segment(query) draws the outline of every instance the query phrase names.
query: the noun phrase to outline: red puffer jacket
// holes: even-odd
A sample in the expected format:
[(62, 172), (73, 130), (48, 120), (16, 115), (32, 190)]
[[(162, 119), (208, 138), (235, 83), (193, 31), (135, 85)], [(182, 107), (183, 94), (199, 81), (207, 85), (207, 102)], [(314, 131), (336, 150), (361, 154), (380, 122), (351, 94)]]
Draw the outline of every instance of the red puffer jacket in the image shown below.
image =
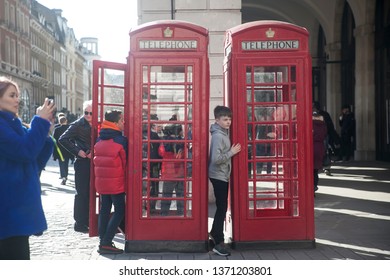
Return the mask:
[(122, 145), (115, 142), (112, 138), (107, 140), (102, 140), (96, 143), (94, 147), (94, 161), (95, 183), (95, 187), (97, 192), (101, 194), (117, 194), (125, 192), (125, 181), (126, 153)]
[[(184, 176), (184, 162), (178, 161), (176, 161), (184, 158), (184, 153), (181, 149), (175, 153), (171, 148), (168, 152), (165, 148), (164, 144), (160, 144), (158, 152), (160, 156), (164, 159), (162, 165), (161, 174), (161, 178), (165, 180), (168, 180), (174, 178), (183, 178)], [(173, 144), (169, 145), (168, 143), (169, 146), (173, 146)], [(169, 160), (174, 160), (172, 161)]]
[(327, 135), (327, 130), (326, 123), (321, 118), (315, 119), (313, 116), (313, 168), (316, 169), (321, 169), (323, 166), (323, 159), (325, 154), (325, 150), (324, 141)]

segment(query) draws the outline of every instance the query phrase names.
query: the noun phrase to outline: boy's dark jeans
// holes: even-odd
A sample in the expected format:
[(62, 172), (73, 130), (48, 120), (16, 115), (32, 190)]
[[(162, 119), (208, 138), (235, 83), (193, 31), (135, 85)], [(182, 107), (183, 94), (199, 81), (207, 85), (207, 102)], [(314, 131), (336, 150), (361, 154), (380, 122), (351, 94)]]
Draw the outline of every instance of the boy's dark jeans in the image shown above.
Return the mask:
[[(125, 193), (118, 194), (112, 194), (114, 195), (106, 194), (101, 194), (101, 204), (98, 222), (99, 233), (100, 241), (100, 245), (111, 245), (113, 239), (117, 231), (118, 227), (121, 223), (124, 217), (125, 213)], [(114, 212), (110, 219), (111, 207), (114, 204)]]
[(216, 244), (223, 243), (224, 241), (224, 223), (226, 215), (228, 203), (228, 182), (222, 181), (217, 179), (209, 178), (213, 186), (216, 203), (216, 211), (213, 222), (212, 228), (210, 232), (214, 239)]

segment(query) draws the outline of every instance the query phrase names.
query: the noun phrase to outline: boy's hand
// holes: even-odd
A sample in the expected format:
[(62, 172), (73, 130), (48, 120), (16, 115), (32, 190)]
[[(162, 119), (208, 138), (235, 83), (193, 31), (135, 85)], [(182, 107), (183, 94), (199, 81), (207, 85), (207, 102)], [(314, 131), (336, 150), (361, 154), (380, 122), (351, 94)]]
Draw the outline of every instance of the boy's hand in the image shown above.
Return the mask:
[(232, 145), (230, 150), (233, 154), (234, 155), (240, 152), (241, 150), (241, 146), (238, 142), (237, 144), (234, 144)]
[(183, 152), (181, 148), (176, 154), (175, 157), (176, 159), (180, 159), (183, 158)]

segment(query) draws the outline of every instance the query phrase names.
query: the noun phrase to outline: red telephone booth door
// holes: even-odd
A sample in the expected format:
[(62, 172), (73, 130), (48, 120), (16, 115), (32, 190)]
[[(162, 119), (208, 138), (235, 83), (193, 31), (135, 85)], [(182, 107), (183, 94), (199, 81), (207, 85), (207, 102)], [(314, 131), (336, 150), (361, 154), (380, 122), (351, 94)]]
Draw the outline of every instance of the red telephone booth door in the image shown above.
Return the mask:
[(131, 197), (131, 205), (127, 227), (129, 231), (126, 242), (126, 250), (134, 252), (167, 251), (205, 251), (207, 242), (207, 181), (208, 131), (208, 71), (207, 48), (207, 31), (200, 27), (187, 23), (171, 21), (161, 21), (141, 26), (130, 32), (131, 48), (128, 61), (131, 69), (130, 82), (132, 94), (130, 102), (131, 106), (130, 143), (134, 148), (130, 163), (130, 172), (129, 193)]
[[(128, 119), (129, 107), (124, 105), (128, 103), (129, 98), (128, 91), (128, 86), (126, 86), (127, 69), (127, 65), (119, 63), (94, 60), (93, 65), (92, 98), (93, 106), (91, 143), (95, 143), (99, 134), (101, 123), (103, 122), (105, 113), (109, 110), (120, 110), (124, 116), (125, 122), (126, 123)], [(95, 188), (94, 164), (92, 159), (91, 163), (90, 206), (90, 233), (89, 231), (90, 236), (94, 236), (98, 235), (98, 217), (100, 206), (100, 197)], [(126, 125), (124, 135), (128, 137), (128, 130)], [(93, 149), (91, 149), (93, 160), (94, 153)], [(128, 202), (125, 203), (129, 206)]]
[[(233, 110), (232, 137), (234, 143), (240, 142), (245, 148), (233, 161), (232, 195), (233, 199), (232, 213), (233, 217), (233, 239), (236, 246), (252, 246), (256, 243), (262, 246), (270, 244), (274, 241), (285, 246), (313, 246), (314, 239), (313, 176), (312, 162), (311, 71), (311, 65), (307, 49), (307, 33), (300, 28), (285, 24), (256, 22), (251, 23), (231, 32), (231, 51), (226, 69), (226, 77), (230, 77), (229, 103)], [(263, 50), (270, 40), (273, 48), (292, 40), (296, 40), (302, 49), (286, 50)], [(272, 31), (275, 37), (269, 38), (267, 32)]]

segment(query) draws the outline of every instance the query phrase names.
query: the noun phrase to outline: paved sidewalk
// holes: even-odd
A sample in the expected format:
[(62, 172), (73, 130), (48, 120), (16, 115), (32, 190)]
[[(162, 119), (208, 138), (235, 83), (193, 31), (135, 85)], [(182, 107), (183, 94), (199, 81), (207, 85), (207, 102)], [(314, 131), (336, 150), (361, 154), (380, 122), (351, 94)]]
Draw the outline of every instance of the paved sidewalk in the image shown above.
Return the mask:
[[(220, 257), (211, 252), (202, 253), (126, 253), (119, 255), (109, 255), (101, 256), (96, 251), (98, 243), (98, 237), (89, 238), (87, 234), (78, 233), (73, 230), (73, 204), (74, 194), (73, 165), (69, 169), (71, 175), (66, 186), (60, 185), (58, 162), (50, 161), (42, 175), (42, 197), (49, 228), (42, 236), (30, 238), (31, 260), (106, 260), (110, 259), (131, 260), (145, 259), (156, 260), (219, 260), (223, 259), (238, 260), (316, 260), (346, 259), (361, 260), (390, 260), (390, 163), (376, 162), (355, 162), (337, 163), (332, 169), (332, 176), (320, 175), (319, 190), (315, 199), (316, 249), (311, 249), (232, 251), (232, 255), (228, 257)], [(124, 247), (124, 237), (118, 234), (114, 240), (119, 247)]]

